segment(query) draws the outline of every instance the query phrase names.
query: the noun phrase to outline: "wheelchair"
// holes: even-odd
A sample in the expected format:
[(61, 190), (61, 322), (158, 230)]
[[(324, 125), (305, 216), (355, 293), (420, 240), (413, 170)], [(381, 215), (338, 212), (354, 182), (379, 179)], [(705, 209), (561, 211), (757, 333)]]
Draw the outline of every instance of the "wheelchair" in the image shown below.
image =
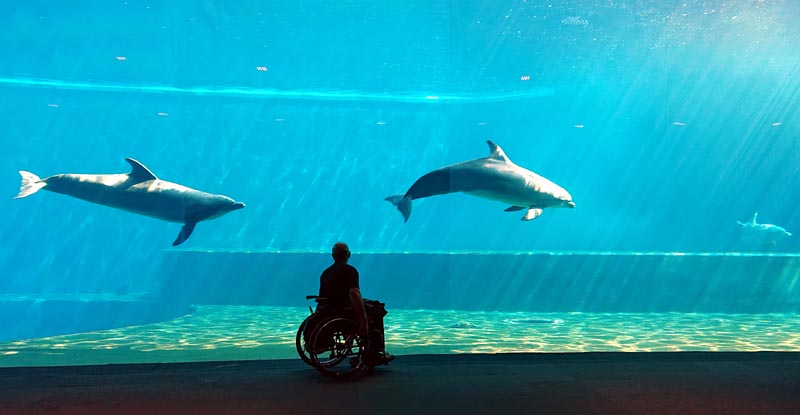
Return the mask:
[[(378, 330), (370, 330), (369, 339), (359, 333), (359, 320), (351, 306), (336, 313), (322, 313), (309, 307), (310, 315), (301, 323), (296, 336), (296, 349), (301, 359), (307, 364), (313, 367), (326, 376), (339, 379), (350, 378), (363, 373), (372, 373), (379, 362), (378, 348), (383, 342), (383, 334)], [(314, 300), (318, 303), (324, 303), (326, 299), (313, 295), (307, 295), (306, 300)]]

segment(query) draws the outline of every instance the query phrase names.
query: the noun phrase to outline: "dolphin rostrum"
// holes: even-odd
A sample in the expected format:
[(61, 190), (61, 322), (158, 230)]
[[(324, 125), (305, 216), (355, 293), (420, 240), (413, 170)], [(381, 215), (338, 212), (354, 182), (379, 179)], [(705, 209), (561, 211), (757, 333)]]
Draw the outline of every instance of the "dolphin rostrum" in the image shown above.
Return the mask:
[(461, 192), (484, 198), (498, 201), (511, 205), (505, 212), (528, 210), (521, 220), (527, 221), (534, 219), (542, 214), (544, 208), (553, 207), (575, 208), (575, 204), (567, 191), (549, 180), (512, 162), (498, 145), (488, 139), (488, 144), (491, 152), (488, 157), (452, 164), (430, 172), (417, 179), (404, 195), (391, 196), (384, 199), (395, 205), (407, 222), (411, 214), (412, 200), (450, 193)]
[(146, 167), (135, 159), (125, 158), (132, 168), (129, 174), (58, 174), (42, 179), (30, 172), (20, 171), (22, 182), (20, 191), (16, 199), (29, 196), (41, 189), (63, 194), (94, 203), (164, 220), (184, 224), (178, 236), (172, 245), (177, 246), (189, 238), (198, 222), (212, 219), (245, 207), (244, 203), (235, 201), (229, 197), (207, 193), (159, 179)]
[(751, 221), (745, 223), (737, 221), (738, 224), (742, 226), (742, 232), (741, 236), (746, 242), (757, 245), (767, 245), (776, 246), (777, 241), (788, 237), (792, 236), (790, 232), (780, 226), (768, 224), (757, 223), (758, 212), (756, 212)]

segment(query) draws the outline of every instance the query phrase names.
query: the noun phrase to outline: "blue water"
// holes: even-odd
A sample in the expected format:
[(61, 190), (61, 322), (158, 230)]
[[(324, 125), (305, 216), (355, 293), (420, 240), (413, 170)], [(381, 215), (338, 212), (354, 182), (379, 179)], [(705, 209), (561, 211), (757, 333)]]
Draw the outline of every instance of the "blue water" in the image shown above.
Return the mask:
[[(386, 2), (348, 1), (197, 2), (87, 1), (58, 4), (42, 1), (0, 3), (0, 122), (2, 129), (0, 200), (0, 294), (154, 292), (165, 283), (160, 264), (181, 226), (46, 192), (15, 201), (21, 169), (45, 176), (60, 173), (127, 173), (126, 156), (140, 160), (162, 179), (243, 201), (247, 208), (199, 225), (182, 249), (323, 252), (339, 239), (350, 243), (358, 267), (358, 252), (503, 251), (763, 252), (792, 254), (800, 251), (798, 235), (778, 242), (775, 246), (751, 246), (740, 239), (739, 221), (748, 221), (757, 210), (761, 222), (777, 224), (800, 236), (795, 176), (800, 172), (800, 6), (782, 1), (647, 2), (643, 1), (492, 1)], [(404, 192), (420, 175), (444, 165), (488, 155), (487, 138), (496, 141), (513, 161), (550, 179), (570, 191), (578, 208), (546, 210), (542, 217), (526, 223), (500, 203), (460, 194), (418, 200), (407, 224), (384, 197)], [(280, 278), (316, 279), (318, 275), (293, 275), (288, 270)]]

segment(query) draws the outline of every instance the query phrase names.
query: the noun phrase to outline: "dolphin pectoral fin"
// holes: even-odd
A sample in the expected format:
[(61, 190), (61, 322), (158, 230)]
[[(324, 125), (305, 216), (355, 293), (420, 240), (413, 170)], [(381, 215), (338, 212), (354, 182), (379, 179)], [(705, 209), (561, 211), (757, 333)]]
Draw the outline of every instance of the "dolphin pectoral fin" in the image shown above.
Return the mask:
[(525, 207), (517, 206), (512, 206), (504, 210), (506, 212), (512, 212), (526, 209)]
[(132, 169), (129, 176), (134, 184), (150, 180), (157, 180), (157, 177), (146, 167), (141, 163), (131, 158), (124, 159), (131, 165)]
[(180, 232), (178, 236), (174, 242), (173, 242), (172, 246), (176, 246), (181, 244), (187, 240), (191, 235), (196, 225), (196, 222), (188, 222), (182, 227)]
[(524, 221), (529, 221), (534, 219), (538, 217), (543, 213), (543, 209), (537, 208), (533, 208), (528, 210), (526, 214), (520, 219)]

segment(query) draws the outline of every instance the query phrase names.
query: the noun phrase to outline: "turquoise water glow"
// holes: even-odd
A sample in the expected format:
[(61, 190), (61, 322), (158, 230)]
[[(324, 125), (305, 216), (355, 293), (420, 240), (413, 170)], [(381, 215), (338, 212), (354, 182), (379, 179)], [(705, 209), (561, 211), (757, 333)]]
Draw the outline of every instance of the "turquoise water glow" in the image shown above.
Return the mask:
[[(481, 0), (420, 2), (378, 1), (169, 2), (91, 0), (59, 4), (34, 0), (0, 4), (0, 81), (1, 165), (0, 248), (0, 337), (13, 339), (0, 345), (0, 364), (56, 364), (85, 362), (292, 357), (284, 338), (299, 322), (305, 294), (314, 293), (331, 244), (342, 239), (351, 245), (366, 296), (388, 300), (392, 345), (399, 353), (500, 351), (671, 350), (796, 350), (800, 235), (796, 188), (800, 167), (800, 10), (793, 2), (743, 0), (695, 2)], [(248, 207), (200, 224), (183, 246), (170, 247), (181, 226), (44, 191), (16, 201), (21, 169), (44, 177), (61, 173), (128, 173), (127, 156), (140, 161), (159, 178), (244, 202)], [(404, 193), (419, 176), (445, 165), (488, 156), (487, 139), (498, 143), (513, 162), (540, 174), (571, 192), (576, 209), (546, 209), (538, 219), (524, 223), (506, 204), (460, 193), (415, 200), (407, 224), (385, 197)], [(759, 222), (781, 226), (796, 235), (763, 244), (742, 238), (742, 227), (758, 211)], [(510, 324), (514, 312), (564, 322), (532, 328)], [(465, 330), (441, 330), (441, 321), (469, 321)], [(142, 326), (123, 328), (141, 315)], [(90, 334), (52, 335), (98, 329)]]
[(520, 100), (553, 95), (554, 91), (550, 88), (540, 88), (521, 92), (472, 95), (455, 95), (444, 93), (415, 93), (411, 92), (387, 94), (344, 90), (327, 92), (318, 90), (292, 90), (237, 88), (205, 88), (201, 87), (185, 88), (163, 85), (134, 85), (70, 82), (42, 79), (24, 79), (0, 78), (0, 85), (41, 88), (55, 88), (65, 90), (106, 91), (111, 92), (169, 94), (184, 94), (206, 96), (252, 97), (280, 99), (322, 101), (390, 102), (409, 103), (429, 103), (446, 102), (475, 103)]

